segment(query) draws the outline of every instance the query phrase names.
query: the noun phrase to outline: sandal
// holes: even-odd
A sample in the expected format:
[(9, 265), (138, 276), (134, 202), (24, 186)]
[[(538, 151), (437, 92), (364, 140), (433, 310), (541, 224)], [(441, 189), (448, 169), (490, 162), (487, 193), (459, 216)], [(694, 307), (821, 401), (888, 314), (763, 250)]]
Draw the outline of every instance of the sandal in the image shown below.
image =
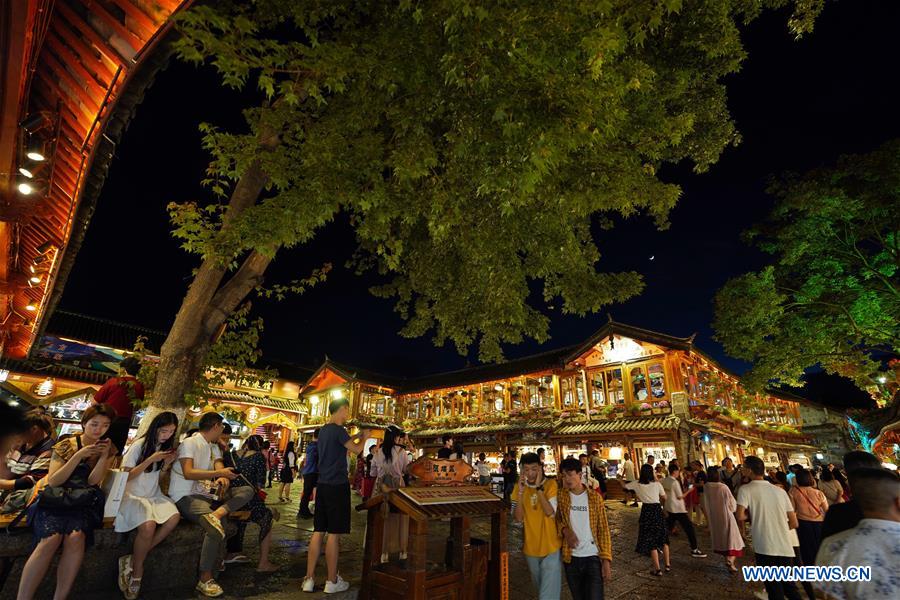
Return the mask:
[(654, 571), (653, 570), (652, 575), (660, 577), (662, 576), (662, 571), (659, 569), (658, 569)]
[(671, 565), (666, 565), (665, 568), (665, 572), (667, 573), (671, 572)]

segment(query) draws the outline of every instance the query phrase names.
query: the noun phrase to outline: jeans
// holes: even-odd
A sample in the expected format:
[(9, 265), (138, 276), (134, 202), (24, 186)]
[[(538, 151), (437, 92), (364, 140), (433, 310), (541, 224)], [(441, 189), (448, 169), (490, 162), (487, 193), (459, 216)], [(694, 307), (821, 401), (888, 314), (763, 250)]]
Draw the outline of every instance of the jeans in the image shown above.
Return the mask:
[[(766, 581), (764, 584), (769, 600), (782, 600), (786, 597), (792, 600), (801, 600), (801, 597), (794, 583), (787, 581), (783, 582), (779, 581)], [(757, 566), (792, 566), (794, 557), (776, 556), (764, 555), (757, 553), (755, 559)]]
[(671, 531), (675, 522), (678, 522), (688, 537), (690, 546), (693, 551), (699, 548), (695, 532), (693, 525), (688, 517), (687, 513), (669, 513), (666, 522), (666, 526), (667, 530)]
[(538, 596), (539, 600), (559, 600), (561, 593), (561, 564), (560, 551), (558, 550), (543, 557), (536, 557), (525, 555), (526, 560), (531, 576), (533, 583), (539, 592)]
[[(198, 523), (201, 517), (214, 511), (213, 505), (219, 503), (212, 498), (199, 495), (191, 495), (180, 498), (176, 504), (181, 515), (187, 520), (193, 523)], [(200, 572), (215, 571), (220, 561), (224, 558), (225, 542), (217, 536), (205, 534), (201, 550), (199, 568)], [(229, 489), (228, 497), (224, 504), (228, 509), (229, 513), (240, 509), (250, 501), (255, 491), (250, 485)]]
[(491, 476), (487, 475), (489, 476), (479, 476), (479, 485), (486, 486), (490, 485), (492, 480)]
[(573, 600), (603, 600), (604, 596), (601, 566), (601, 560), (598, 556), (584, 557), (577, 557), (573, 556), (570, 563), (564, 564), (565, 574)]

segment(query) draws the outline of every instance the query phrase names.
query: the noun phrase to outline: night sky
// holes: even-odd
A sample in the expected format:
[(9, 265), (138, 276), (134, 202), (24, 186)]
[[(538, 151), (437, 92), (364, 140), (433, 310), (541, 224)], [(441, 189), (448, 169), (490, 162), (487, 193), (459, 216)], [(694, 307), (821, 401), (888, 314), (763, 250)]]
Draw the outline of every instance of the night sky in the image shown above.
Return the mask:
[[(748, 366), (730, 357), (711, 339), (712, 299), (715, 291), (731, 277), (763, 266), (766, 256), (740, 242), (740, 233), (766, 216), (773, 202), (764, 192), (768, 176), (788, 170), (804, 170), (834, 161), (839, 154), (865, 152), (900, 134), (900, 94), (895, 81), (900, 42), (895, 30), (900, 18), (900, 2), (856, 0), (828, 3), (813, 34), (798, 42), (787, 33), (785, 12), (768, 14), (744, 31), (749, 57), (740, 73), (727, 79), (731, 112), (744, 139), (740, 146), (727, 149), (718, 164), (704, 175), (694, 175), (688, 166), (667, 169), (665, 176), (683, 187), (683, 197), (671, 215), (671, 229), (659, 233), (648, 218), (633, 218), (597, 239), (603, 256), (598, 268), (612, 271), (633, 269), (645, 275), (647, 287), (642, 296), (608, 308), (615, 320), (683, 337), (697, 332), (696, 344), (738, 374)], [(168, 202), (210, 198), (199, 184), (208, 159), (201, 149), (198, 122), (240, 126), (241, 95), (221, 88), (213, 71), (173, 63), (152, 86), (118, 149), (94, 217), (61, 301), (63, 309), (167, 331), (179, 306), (197, 259), (184, 253), (171, 236), (165, 208)], [(267, 323), (262, 348), (266, 357), (316, 367), (326, 355), (336, 360), (384, 373), (414, 375), (458, 368), (474, 363), (476, 357), (460, 357), (452, 346), (436, 348), (428, 337), (409, 341), (396, 334), (402, 324), (389, 301), (374, 298), (366, 291), (375, 278), (358, 277), (344, 267), (355, 246), (352, 232), (344, 219), (336, 221), (307, 246), (281, 253), (267, 280), (284, 282), (330, 260), (335, 267), (327, 282), (306, 295), (281, 302), (255, 300), (254, 309)], [(583, 341), (606, 321), (606, 313), (578, 319), (552, 312), (551, 340), (542, 346), (532, 343), (507, 348), (507, 356), (516, 357)], [(813, 397), (837, 404), (850, 403), (854, 389), (830, 380), (809, 391)]]

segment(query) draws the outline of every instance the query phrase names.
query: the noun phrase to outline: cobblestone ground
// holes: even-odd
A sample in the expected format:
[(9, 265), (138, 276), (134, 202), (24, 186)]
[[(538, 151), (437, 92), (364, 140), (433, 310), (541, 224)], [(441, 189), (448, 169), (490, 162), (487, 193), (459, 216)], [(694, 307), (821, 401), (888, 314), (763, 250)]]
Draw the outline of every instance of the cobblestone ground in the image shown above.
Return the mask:
[[(680, 530), (671, 540), (672, 558), (672, 572), (660, 578), (650, 575), (650, 558), (634, 553), (639, 510), (614, 501), (608, 504), (614, 555), (612, 580), (605, 584), (606, 599), (630, 599), (667, 597), (676, 592), (680, 600), (751, 599), (763, 586), (744, 582), (739, 575), (729, 575), (723, 558), (711, 553), (704, 559), (691, 558), (686, 537)], [(325, 595), (322, 590), (325, 577), (324, 556), (319, 562), (316, 593), (306, 595), (299, 590), (306, 567), (306, 550), (312, 527), (311, 521), (296, 521), (296, 500), (291, 504), (271, 503), (280, 510), (282, 517), (275, 529), (276, 540), (272, 550), (273, 561), (282, 565), (282, 570), (273, 575), (257, 575), (254, 569), (255, 563), (231, 566), (218, 578), (227, 594), (222, 598), (275, 599), (302, 598), (312, 600), (327, 598), (342, 600), (356, 599), (360, 585), (365, 516), (354, 511), (352, 533), (343, 538), (340, 559), (341, 575), (351, 583), (351, 589), (343, 594)], [(525, 561), (521, 553), (522, 528), (510, 520), (509, 537), (510, 563), (510, 598), (517, 600), (537, 599)], [(436, 527), (429, 560), (441, 560), (447, 525), (441, 524)], [(254, 560), (258, 556), (255, 524), (248, 527), (245, 545), (246, 553)], [(489, 540), (489, 521), (474, 519), (472, 536)], [(200, 597), (190, 589), (165, 595), (165, 600), (179, 600)], [(697, 530), (701, 548), (708, 550), (708, 530), (703, 526)], [(562, 600), (571, 600), (564, 581), (562, 593)], [(746, 557), (739, 560), (738, 565), (749, 564)]]

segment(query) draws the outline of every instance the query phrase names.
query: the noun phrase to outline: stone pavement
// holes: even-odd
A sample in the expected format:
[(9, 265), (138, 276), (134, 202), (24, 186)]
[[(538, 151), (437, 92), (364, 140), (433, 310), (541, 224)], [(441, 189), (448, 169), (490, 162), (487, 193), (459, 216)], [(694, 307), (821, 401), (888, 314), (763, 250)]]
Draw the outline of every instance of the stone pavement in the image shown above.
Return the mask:
[[(680, 531), (671, 539), (672, 559), (672, 572), (659, 577), (650, 575), (651, 564), (648, 557), (637, 555), (634, 551), (639, 510), (614, 501), (608, 504), (613, 543), (613, 577), (605, 586), (606, 599), (632, 599), (665, 597), (677, 593), (679, 600), (708, 600), (712, 596), (731, 599), (751, 599), (763, 586), (743, 582), (741, 575), (730, 575), (725, 567), (724, 558), (710, 553), (706, 559), (691, 558), (686, 536)], [(322, 591), (325, 577), (324, 556), (320, 560), (315, 594), (304, 594), (299, 589), (306, 567), (306, 550), (312, 527), (312, 521), (295, 521), (298, 491), (294, 490), (295, 501), (290, 504), (269, 503), (281, 510), (282, 518), (275, 528), (276, 541), (273, 545), (272, 560), (284, 567), (275, 575), (257, 575), (254, 570), (257, 553), (256, 525), (248, 525), (245, 543), (246, 554), (255, 561), (250, 564), (229, 566), (219, 579), (226, 592), (225, 599), (310, 599), (332, 598), (339, 600), (355, 599), (359, 590), (366, 515), (353, 511), (352, 533), (343, 538), (340, 559), (341, 575), (352, 584), (347, 593), (327, 595)], [(510, 598), (517, 600), (537, 599), (521, 550), (522, 527), (510, 520), (509, 535), (510, 565)], [(438, 526), (428, 556), (432, 561), (441, 559), (445, 536)], [(473, 519), (471, 536), (489, 540), (489, 520)], [(202, 597), (189, 589), (165, 595), (165, 600), (191, 599)], [(698, 536), (702, 549), (708, 550), (708, 529), (699, 527)], [(561, 599), (571, 600), (564, 580)], [(746, 557), (738, 561), (739, 566), (750, 563)]]

